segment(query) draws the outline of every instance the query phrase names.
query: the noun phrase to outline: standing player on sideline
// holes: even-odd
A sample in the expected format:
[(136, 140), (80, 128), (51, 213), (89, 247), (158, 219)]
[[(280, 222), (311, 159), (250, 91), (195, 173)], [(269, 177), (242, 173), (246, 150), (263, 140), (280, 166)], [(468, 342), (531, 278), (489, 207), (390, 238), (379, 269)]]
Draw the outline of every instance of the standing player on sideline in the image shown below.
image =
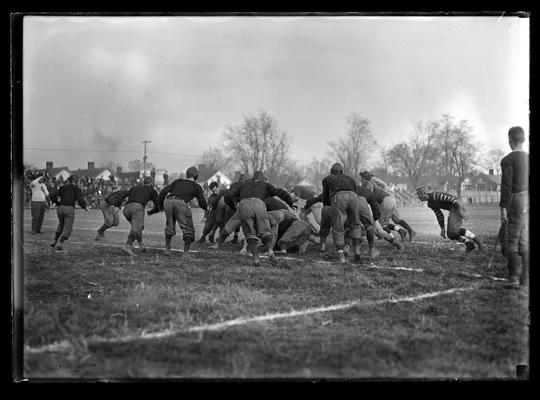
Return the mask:
[(182, 258), (187, 261), (191, 259), (189, 252), (190, 246), (195, 239), (195, 231), (193, 223), (192, 214), (189, 202), (196, 198), (201, 209), (206, 210), (208, 209), (206, 200), (201, 186), (195, 182), (198, 178), (198, 170), (193, 166), (186, 169), (186, 179), (177, 179), (160, 191), (158, 204), (165, 211), (166, 219), (165, 235), (166, 247), (165, 254), (170, 256), (171, 250), (171, 239), (176, 233), (176, 223), (178, 222), (183, 234), (184, 248), (184, 252)]
[[(523, 287), (528, 286), (529, 258), (529, 196), (528, 192), (529, 166), (529, 155), (522, 148), (525, 137), (524, 131), (520, 126), (509, 128), (508, 135), (508, 141), (512, 151), (501, 160), (502, 177), (501, 184), (500, 209), (501, 221), (506, 232), (507, 241), (506, 246), (508, 278), (514, 285), (518, 283)], [(519, 260), (520, 256), (522, 264), (521, 275), (519, 271)]]
[(142, 252), (145, 252), (146, 250), (143, 244), (142, 236), (142, 232), (144, 228), (144, 211), (146, 204), (150, 201), (154, 203), (154, 208), (148, 212), (148, 216), (160, 211), (159, 210), (158, 194), (152, 185), (153, 181), (151, 177), (148, 176), (143, 178), (143, 185), (135, 186), (130, 189), (127, 196), (128, 198), (123, 209), (123, 213), (127, 221), (132, 225), (126, 243), (122, 248), (126, 253), (132, 257), (136, 255), (132, 249), (132, 244), (136, 239)]
[(32, 234), (41, 233), (41, 227), (43, 222), (45, 210), (47, 206), (47, 198), (49, 195), (46, 185), (43, 183), (44, 179), (42, 174), (38, 174), (36, 178), (30, 184), (32, 196), (31, 197), (32, 230), (31, 231)]
[(59, 222), (56, 231), (54, 241), (51, 245), (57, 252), (61, 252), (63, 249), (63, 243), (70, 237), (73, 227), (75, 212), (75, 201), (87, 212), (86, 202), (82, 195), (81, 189), (77, 185), (77, 176), (71, 174), (67, 179), (65, 184), (58, 189), (50, 193), (50, 201), (57, 205), (57, 214)]
[(418, 197), (422, 201), (428, 201), (427, 206), (434, 211), (441, 229), (440, 236), (445, 238), (444, 216), (441, 209), (450, 211), (448, 218), (446, 235), (449, 239), (458, 241), (465, 244), (467, 253), (473, 250), (477, 244), (479, 252), (482, 249), (482, 244), (479, 238), (473, 233), (463, 227), (463, 221), (468, 219), (466, 215), (466, 209), (463, 201), (449, 194), (437, 191), (429, 192), (424, 184), (416, 189)]
[(323, 193), (323, 205), (327, 206), (331, 206), (332, 216), (332, 232), (334, 243), (338, 252), (340, 263), (348, 262), (344, 253), (345, 237), (345, 227), (347, 227), (348, 235), (352, 240), (355, 253), (355, 260), (360, 260), (360, 248), (361, 232), (359, 214), (359, 199), (356, 190), (356, 183), (352, 177), (343, 174), (343, 166), (338, 163), (334, 163), (330, 170), (330, 175), (326, 176), (322, 181)]
[(108, 229), (114, 226), (118, 226), (119, 222), (119, 218), (118, 211), (122, 204), (125, 198), (128, 196), (129, 192), (128, 190), (117, 190), (112, 193), (105, 199), (101, 205), (101, 209), (104, 218), (104, 222), (102, 226), (97, 230), (97, 234), (94, 240), (98, 241), (104, 238), (104, 232)]

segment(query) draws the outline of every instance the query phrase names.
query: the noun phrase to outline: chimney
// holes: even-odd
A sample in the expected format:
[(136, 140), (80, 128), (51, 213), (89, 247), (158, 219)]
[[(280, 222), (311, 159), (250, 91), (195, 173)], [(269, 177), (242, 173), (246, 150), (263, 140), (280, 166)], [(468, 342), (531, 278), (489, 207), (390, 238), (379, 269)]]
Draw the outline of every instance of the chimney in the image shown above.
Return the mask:
[(199, 164), (198, 169), (199, 173), (203, 173), (201, 172), (205, 169), (205, 165), (203, 164)]
[(53, 162), (51, 161), (46, 161), (46, 169), (49, 170), (53, 168)]
[(234, 174), (234, 181), (236, 182), (238, 181), (240, 177), (241, 171), (235, 171)]
[(117, 173), (122, 173), (122, 167), (121, 166), (117, 166)]
[(93, 170), (94, 168), (95, 163), (93, 162), (88, 162), (88, 168), (89, 170)]
[(489, 169), (489, 175), (494, 175), (494, 169)]

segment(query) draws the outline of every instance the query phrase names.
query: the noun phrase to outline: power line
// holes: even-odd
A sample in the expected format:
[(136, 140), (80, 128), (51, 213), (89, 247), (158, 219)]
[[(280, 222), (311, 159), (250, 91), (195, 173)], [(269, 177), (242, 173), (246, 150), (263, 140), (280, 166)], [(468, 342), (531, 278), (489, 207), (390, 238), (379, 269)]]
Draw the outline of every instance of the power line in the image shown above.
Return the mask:
[[(27, 147), (22, 148), (25, 150), (52, 151), (67, 152), (73, 152), (104, 153), (140, 153), (140, 150), (100, 150), (78, 149), (62, 149), (54, 148), (56, 149), (47, 148)], [(171, 155), (187, 157), (193, 157), (198, 158), (202, 156), (200, 155), (187, 154), (166, 152), (148, 151), (147, 154), (154, 154)]]

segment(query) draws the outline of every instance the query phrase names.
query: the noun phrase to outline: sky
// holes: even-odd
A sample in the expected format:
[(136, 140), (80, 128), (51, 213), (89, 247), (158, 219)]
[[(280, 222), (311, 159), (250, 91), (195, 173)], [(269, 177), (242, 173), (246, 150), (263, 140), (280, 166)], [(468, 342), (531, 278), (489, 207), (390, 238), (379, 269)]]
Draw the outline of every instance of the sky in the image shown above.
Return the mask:
[(389, 147), (405, 139), (411, 133), (413, 121), (435, 120), (447, 113), (471, 123), (475, 140), (485, 144), (484, 148), (508, 151), (507, 132), (511, 126), (520, 125), (529, 133), (529, 19), (510, 16), (494, 17), (262, 17), (189, 17), (183, 16), (133, 17), (75, 16), (25, 16), (23, 29), (23, 161), (44, 169), (46, 160), (71, 169), (86, 168), (88, 160), (102, 165), (110, 161), (127, 169), (128, 161), (142, 158), (146, 139), (148, 161), (171, 172), (180, 172), (195, 164), (202, 153), (211, 146), (223, 147), (222, 135), (227, 126), (240, 125), (244, 117), (264, 110), (274, 117), (290, 137), (290, 157), (300, 164), (327, 157), (328, 142), (346, 134), (346, 116), (356, 111), (369, 120), (372, 134), (379, 145)]

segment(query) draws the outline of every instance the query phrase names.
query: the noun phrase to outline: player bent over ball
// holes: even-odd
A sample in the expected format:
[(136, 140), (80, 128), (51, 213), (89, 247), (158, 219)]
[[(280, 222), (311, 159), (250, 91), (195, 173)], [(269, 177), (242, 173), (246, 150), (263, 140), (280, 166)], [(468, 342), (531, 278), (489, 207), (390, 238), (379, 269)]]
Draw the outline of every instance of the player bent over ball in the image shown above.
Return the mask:
[[(479, 238), (472, 232), (463, 227), (464, 220), (468, 220), (466, 213), (466, 209), (463, 201), (449, 194), (437, 191), (429, 192), (424, 184), (416, 189), (418, 197), (422, 201), (428, 201), (427, 206), (434, 211), (441, 229), (440, 235), (444, 238), (447, 236), (448, 238), (465, 244), (467, 252), (473, 251), (477, 245), (479, 251), (482, 250), (482, 244)], [(446, 234), (445, 236), (444, 216), (441, 209), (450, 211), (447, 224)]]

